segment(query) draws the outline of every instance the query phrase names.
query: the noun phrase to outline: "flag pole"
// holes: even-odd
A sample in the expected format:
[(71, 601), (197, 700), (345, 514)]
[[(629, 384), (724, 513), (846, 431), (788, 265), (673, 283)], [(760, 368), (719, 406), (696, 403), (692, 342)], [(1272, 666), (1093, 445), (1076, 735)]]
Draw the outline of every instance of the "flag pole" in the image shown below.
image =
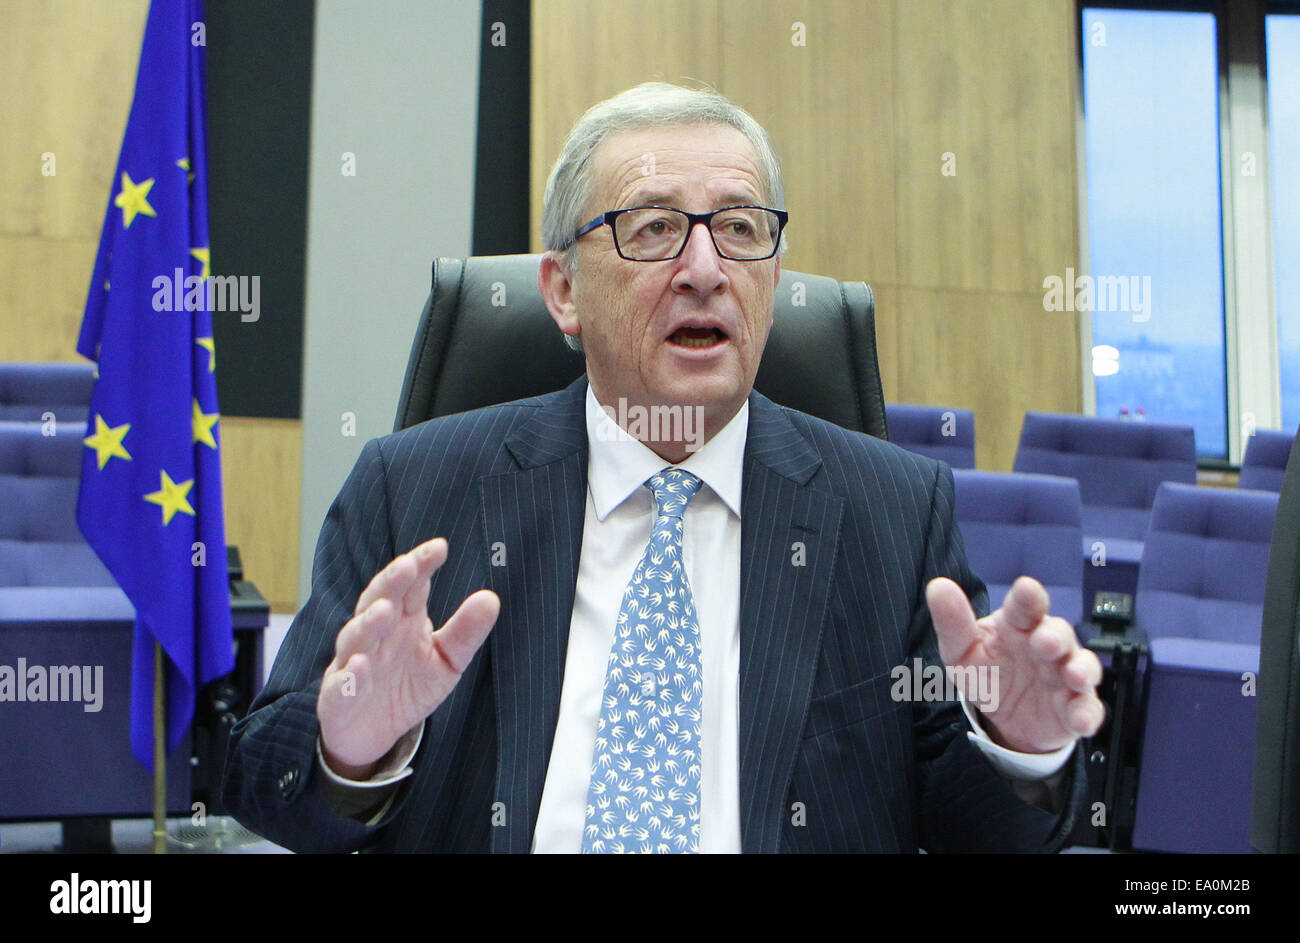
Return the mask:
[(154, 854), (166, 854), (166, 760), (165, 741), (166, 737), (163, 652), (161, 644), (155, 639), (154, 656), (154, 699), (153, 703), (154, 755), (153, 849)]

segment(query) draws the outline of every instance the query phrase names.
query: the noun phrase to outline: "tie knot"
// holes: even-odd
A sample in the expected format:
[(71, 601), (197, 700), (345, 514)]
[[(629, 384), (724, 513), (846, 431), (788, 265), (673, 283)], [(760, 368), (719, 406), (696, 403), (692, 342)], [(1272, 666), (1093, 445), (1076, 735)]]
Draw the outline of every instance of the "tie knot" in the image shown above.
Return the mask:
[(657, 506), (658, 516), (682, 517), (689, 502), (697, 492), (701, 484), (701, 480), (690, 472), (674, 466), (670, 466), (646, 480), (645, 486), (652, 490)]

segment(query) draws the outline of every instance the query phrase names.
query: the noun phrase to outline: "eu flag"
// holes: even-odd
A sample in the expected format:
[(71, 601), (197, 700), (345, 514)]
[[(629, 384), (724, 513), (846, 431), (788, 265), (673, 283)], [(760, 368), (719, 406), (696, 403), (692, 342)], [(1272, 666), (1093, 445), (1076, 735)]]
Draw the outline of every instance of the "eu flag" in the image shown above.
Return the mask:
[(176, 748), (191, 723), (199, 687), (233, 669), (233, 642), (225, 550), (212, 318), (208, 297), (209, 257), (205, 147), (205, 30), (201, 0), (155, 0), (149, 11), (133, 102), (111, 192), (77, 348), (99, 366), (89, 414), (77, 515), (81, 530), (136, 608), (131, 713), (132, 752), (148, 769), (153, 767), (152, 713), (155, 640), (166, 653), (167, 750)]

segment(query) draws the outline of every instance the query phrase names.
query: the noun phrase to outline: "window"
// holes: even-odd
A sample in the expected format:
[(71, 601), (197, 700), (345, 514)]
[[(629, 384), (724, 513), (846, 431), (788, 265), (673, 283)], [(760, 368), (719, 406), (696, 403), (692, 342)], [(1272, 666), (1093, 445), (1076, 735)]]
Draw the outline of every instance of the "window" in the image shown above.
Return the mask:
[(1083, 44), (1088, 250), (1087, 279), (1076, 280), (1076, 310), (1091, 312), (1096, 414), (1186, 423), (1194, 426), (1198, 451), (1204, 458), (1228, 458), (1228, 426), (1216, 23), (1212, 13), (1084, 8)]
[(1265, 26), (1268, 87), (1268, 109), (1273, 227), (1273, 245), (1280, 387), (1281, 421), (1284, 428), (1295, 430), (1300, 420), (1300, 15), (1267, 15)]
[(1203, 464), (1237, 463), (1254, 428), (1295, 428), (1300, 419), (1300, 4), (1292, 0), (1134, 0), (1080, 0), (1082, 88), (1081, 196), (1083, 297), (1076, 299), (1092, 369), (1084, 384), (1090, 412), (1192, 424)]

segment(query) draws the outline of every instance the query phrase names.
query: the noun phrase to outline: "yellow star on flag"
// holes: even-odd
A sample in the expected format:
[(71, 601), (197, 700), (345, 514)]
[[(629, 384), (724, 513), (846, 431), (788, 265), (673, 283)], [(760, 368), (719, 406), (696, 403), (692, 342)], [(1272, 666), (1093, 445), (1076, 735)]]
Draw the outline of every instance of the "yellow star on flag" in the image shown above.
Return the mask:
[(220, 418), (219, 413), (207, 414), (203, 413), (197, 399), (193, 399), (192, 422), (194, 442), (204, 444), (217, 450), (217, 444), (212, 434), (212, 430)]
[(210, 277), (210, 251), (208, 246), (190, 249), (190, 255), (202, 263), (201, 279), (206, 280)]
[(177, 511), (194, 516), (195, 512), (187, 500), (187, 496), (194, 483), (193, 478), (178, 484), (172, 481), (165, 470), (161, 470), (161, 490), (143, 496), (145, 500), (158, 505), (162, 508), (164, 526), (168, 525)]
[(195, 343), (202, 347), (209, 352), (210, 356), (209, 361), (209, 372), (214, 372), (215, 368), (215, 346), (213, 337), (201, 337), (195, 339)]
[(114, 205), (123, 210), (123, 226), (128, 229), (138, 213), (151, 217), (156, 217), (156, 212), (147, 200), (147, 195), (156, 181), (152, 178), (148, 179), (138, 184), (134, 183), (125, 171), (122, 171), (122, 189), (114, 200)]
[(188, 157), (176, 160), (175, 165), (183, 170), (187, 171), (187, 183), (192, 183), (194, 177)]
[(122, 440), (131, 428), (130, 423), (110, 428), (101, 415), (96, 413), (96, 432), (83, 440), (86, 445), (96, 450), (98, 467), (101, 471), (112, 457), (118, 457), (130, 461), (131, 457), (122, 444)]

